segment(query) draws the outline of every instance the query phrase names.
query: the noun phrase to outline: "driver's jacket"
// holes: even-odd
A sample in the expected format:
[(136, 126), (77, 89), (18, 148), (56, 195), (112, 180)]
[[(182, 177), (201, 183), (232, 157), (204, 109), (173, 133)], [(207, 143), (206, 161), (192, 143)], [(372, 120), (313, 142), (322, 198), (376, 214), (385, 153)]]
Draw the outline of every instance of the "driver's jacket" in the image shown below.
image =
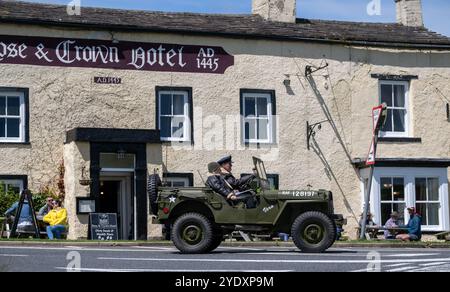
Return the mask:
[(229, 186), (230, 186), (234, 189), (232, 190), (244, 191), (248, 189), (246, 186), (250, 181), (254, 179), (255, 175), (247, 175), (243, 176), (239, 179), (237, 179), (229, 172), (224, 171), (226, 170), (222, 170), (222, 177), (225, 179)]
[(223, 176), (219, 174), (215, 174), (210, 176), (209, 176), (207, 180), (206, 185), (210, 187), (212, 190), (226, 198), (233, 192), (233, 190), (230, 185), (226, 182)]

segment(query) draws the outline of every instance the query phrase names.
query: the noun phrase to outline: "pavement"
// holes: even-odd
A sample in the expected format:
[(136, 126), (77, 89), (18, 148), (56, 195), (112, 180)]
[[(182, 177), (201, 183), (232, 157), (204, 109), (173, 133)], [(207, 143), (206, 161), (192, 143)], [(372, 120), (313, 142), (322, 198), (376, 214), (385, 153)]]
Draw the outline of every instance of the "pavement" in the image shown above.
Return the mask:
[(450, 249), (398, 248), (334, 247), (321, 254), (307, 254), (301, 253), (293, 247), (269, 246), (252, 247), (246, 246), (237, 247), (227, 246), (221, 246), (211, 254), (197, 255), (182, 255), (172, 245), (144, 246), (74, 246), (69, 244), (57, 246), (12, 244), (3, 243), (0, 247), (0, 272), (10, 272), (14, 271), (29, 272), (61, 272), (72, 271), (95, 272), (364, 272), (371, 271), (394, 272), (450, 272)]

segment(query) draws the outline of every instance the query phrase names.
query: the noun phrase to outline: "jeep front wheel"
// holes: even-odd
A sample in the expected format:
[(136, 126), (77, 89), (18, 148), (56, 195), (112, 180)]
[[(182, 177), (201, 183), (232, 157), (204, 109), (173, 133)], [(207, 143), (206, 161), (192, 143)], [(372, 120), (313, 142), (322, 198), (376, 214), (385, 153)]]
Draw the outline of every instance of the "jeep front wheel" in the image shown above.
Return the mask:
[(336, 232), (333, 221), (325, 214), (320, 212), (306, 212), (297, 217), (292, 226), (291, 235), (295, 244), (302, 252), (309, 253), (320, 253), (331, 247), (335, 240)]
[(172, 229), (172, 240), (174, 244), (182, 253), (189, 254), (196, 254), (209, 252), (214, 239), (213, 228), (211, 221), (203, 215), (196, 213), (186, 213), (188, 214), (181, 215), (175, 222)]

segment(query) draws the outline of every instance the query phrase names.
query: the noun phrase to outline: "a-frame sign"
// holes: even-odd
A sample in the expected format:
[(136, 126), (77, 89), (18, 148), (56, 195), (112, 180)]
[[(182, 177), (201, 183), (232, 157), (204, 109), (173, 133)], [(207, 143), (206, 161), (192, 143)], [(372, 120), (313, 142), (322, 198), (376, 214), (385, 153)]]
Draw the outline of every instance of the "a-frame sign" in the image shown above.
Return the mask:
[(32, 195), (30, 191), (26, 189), (21, 192), (18, 207), (16, 213), (15, 219), (11, 230), (11, 234), (10, 237), (15, 237), (21, 212), (26, 200), (29, 205), (30, 210), (32, 217), (33, 222), (34, 232), (36, 238), (40, 238), (40, 234), (36, 216), (35, 211), (33, 204)]

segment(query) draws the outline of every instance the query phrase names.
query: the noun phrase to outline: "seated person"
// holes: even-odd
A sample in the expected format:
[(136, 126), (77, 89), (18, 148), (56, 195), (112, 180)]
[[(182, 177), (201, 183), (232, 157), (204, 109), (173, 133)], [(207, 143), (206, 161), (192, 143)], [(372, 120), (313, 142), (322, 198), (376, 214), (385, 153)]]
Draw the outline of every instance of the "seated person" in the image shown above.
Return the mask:
[[(366, 223), (366, 227), (374, 227), (378, 225), (374, 222), (372, 213), (368, 212), (370, 213), (367, 213)], [(366, 231), (370, 236), (370, 238), (376, 238), (377, 236), (377, 232), (376, 230)], [(361, 214), (361, 219), (360, 217), (359, 225), (360, 229), (362, 229), (363, 223), (363, 215), (365, 214)], [(359, 238), (359, 233), (358, 236)]]
[(46, 200), (46, 204), (39, 209), (38, 216), (39, 216), (38, 219), (40, 220), (52, 210), (53, 204), (53, 198), (51, 197), (47, 197)]
[(254, 201), (254, 197), (247, 198), (243, 200), (240, 200), (237, 195), (238, 191), (233, 189), (232, 187), (225, 179), (222, 175), (220, 168), (220, 166), (217, 162), (213, 162), (208, 165), (208, 170), (212, 175), (208, 177), (206, 185), (210, 187), (217, 193), (223, 196), (228, 202), (234, 203), (240, 201), (244, 201), (248, 209), (249, 208), (255, 208), (257, 205), (251, 202)]
[(413, 207), (411, 207), (407, 209), (410, 215), (410, 219), (407, 225), (405, 226), (401, 226), (399, 227), (404, 227), (408, 229), (408, 234), (400, 234), (396, 236), (396, 239), (399, 239), (403, 241), (420, 241), (422, 236), (421, 227), (422, 218), (421, 218), (420, 214), (416, 213), (416, 209)]
[(232, 161), (232, 156), (226, 156), (216, 162), (220, 165), (220, 172), (222, 176), (233, 189), (241, 191), (245, 191), (249, 189), (245, 186), (247, 186), (249, 182), (250, 182), (256, 177), (253, 175), (248, 175), (243, 177), (239, 179), (236, 179), (232, 173), (231, 174), (233, 162)]
[(52, 210), (48, 214), (44, 216), (43, 221), (49, 224), (46, 229), (47, 229), (47, 234), (49, 239), (52, 240), (56, 237), (57, 239), (61, 239), (61, 233), (65, 232), (67, 223), (67, 210), (61, 207), (61, 202), (58, 200), (54, 200), (53, 203)]
[(383, 227), (387, 228), (387, 230), (384, 231), (384, 236), (386, 240), (391, 240), (395, 239), (397, 234), (395, 231), (389, 230), (388, 229), (389, 228), (394, 228), (399, 227), (399, 225), (398, 220), (399, 216), (398, 212), (395, 211), (391, 213), (390, 217), (385, 224), (385, 226)]

